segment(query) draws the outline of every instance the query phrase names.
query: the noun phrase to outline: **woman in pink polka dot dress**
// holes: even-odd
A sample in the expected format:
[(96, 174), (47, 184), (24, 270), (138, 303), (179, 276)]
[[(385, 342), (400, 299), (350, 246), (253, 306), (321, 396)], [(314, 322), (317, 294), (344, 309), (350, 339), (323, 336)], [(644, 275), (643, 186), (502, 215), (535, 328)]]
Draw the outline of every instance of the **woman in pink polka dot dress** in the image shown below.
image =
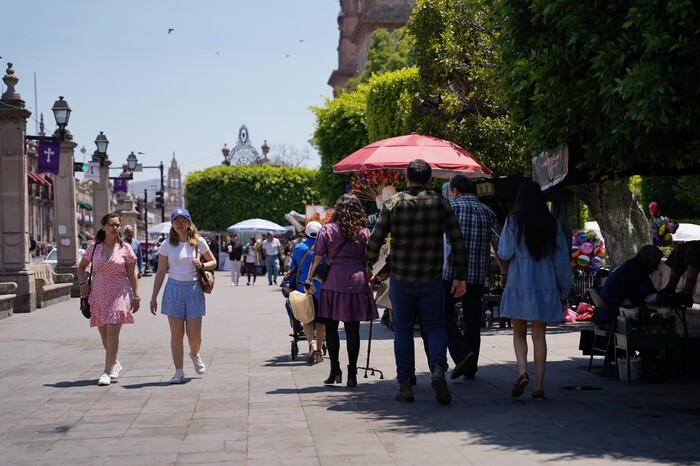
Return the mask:
[[(119, 336), (122, 324), (134, 322), (133, 314), (139, 310), (140, 300), (135, 266), (137, 259), (131, 246), (120, 239), (121, 218), (115, 213), (109, 213), (101, 219), (102, 228), (96, 234), (96, 241), (87, 248), (78, 266), (78, 274), (81, 296), (88, 296), (91, 309), (90, 327), (98, 327), (105, 351), (105, 368), (98, 381), (98, 385), (109, 385), (118, 378), (122, 367), (117, 357), (119, 342)], [(92, 261), (93, 269), (91, 284), (86, 281), (86, 270)]]

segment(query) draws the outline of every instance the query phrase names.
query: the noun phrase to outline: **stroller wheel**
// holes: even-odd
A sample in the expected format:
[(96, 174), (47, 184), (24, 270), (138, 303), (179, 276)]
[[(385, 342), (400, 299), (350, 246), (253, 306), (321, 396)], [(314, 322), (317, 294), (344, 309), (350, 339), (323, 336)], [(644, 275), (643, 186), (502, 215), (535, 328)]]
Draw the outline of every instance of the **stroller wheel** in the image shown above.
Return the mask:
[(292, 360), (295, 360), (299, 352), (298, 346), (296, 341), (292, 341), (291, 344), (291, 352)]

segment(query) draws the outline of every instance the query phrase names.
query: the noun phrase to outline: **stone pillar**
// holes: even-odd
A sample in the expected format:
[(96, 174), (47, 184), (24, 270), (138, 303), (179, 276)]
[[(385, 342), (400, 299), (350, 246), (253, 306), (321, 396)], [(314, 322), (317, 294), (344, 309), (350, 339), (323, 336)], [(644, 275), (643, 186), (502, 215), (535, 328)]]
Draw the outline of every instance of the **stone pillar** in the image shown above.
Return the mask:
[(139, 212), (135, 208), (135, 201), (131, 195), (125, 195), (117, 209), (121, 218), (122, 228), (122, 233), (125, 226), (130, 224), (133, 228), (134, 232), (134, 238), (138, 238), (138, 230), (139, 232), (138, 220)]
[(57, 241), (57, 273), (71, 273), (74, 277), (71, 297), (79, 297), (80, 293), (77, 278), (77, 262), (76, 258), (77, 244), (77, 228), (75, 182), (73, 166), (74, 158), (74, 150), (77, 144), (73, 142), (70, 133), (66, 130), (65, 141), (61, 141), (59, 173), (54, 184), (55, 202), (55, 218), (54, 222)]
[(100, 178), (99, 183), (93, 183), (93, 210), (94, 218), (93, 222), (95, 234), (102, 228), (101, 221), (104, 215), (111, 212), (111, 196), (109, 182), (109, 167), (112, 163), (105, 157), (104, 161), (99, 168)]
[(32, 312), (36, 310), (36, 296), (34, 274), (29, 269), (29, 203), (27, 185), (27, 162), (25, 150), (26, 121), (32, 113), (25, 109), (25, 104), (14, 90), (18, 80), (14, 75), (12, 63), (8, 63), (6, 74), (2, 79), (8, 89), (0, 97), (0, 172), (0, 246), (0, 282), (17, 282), (16, 297), (14, 303), (14, 312)]

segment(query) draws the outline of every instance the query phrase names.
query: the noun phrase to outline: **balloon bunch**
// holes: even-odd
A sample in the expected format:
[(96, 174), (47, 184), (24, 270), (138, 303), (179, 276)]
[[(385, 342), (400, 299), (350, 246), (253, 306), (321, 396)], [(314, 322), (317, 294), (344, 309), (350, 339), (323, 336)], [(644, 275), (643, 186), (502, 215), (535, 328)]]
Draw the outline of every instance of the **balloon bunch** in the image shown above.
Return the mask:
[(585, 231), (585, 230), (578, 229), (573, 231), (572, 236), (571, 263), (572, 269), (588, 269), (599, 270), (603, 265), (603, 261), (606, 254), (603, 240), (597, 237), (597, 233), (592, 230)]
[(678, 228), (678, 224), (674, 221), (670, 220), (666, 217), (661, 215), (660, 207), (657, 202), (653, 201), (649, 203), (648, 209), (652, 219), (649, 220), (649, 227), (653, 237), (653, 244), (656, 246), (669, 246), (672, 242), (672, 235), (675, 234)]

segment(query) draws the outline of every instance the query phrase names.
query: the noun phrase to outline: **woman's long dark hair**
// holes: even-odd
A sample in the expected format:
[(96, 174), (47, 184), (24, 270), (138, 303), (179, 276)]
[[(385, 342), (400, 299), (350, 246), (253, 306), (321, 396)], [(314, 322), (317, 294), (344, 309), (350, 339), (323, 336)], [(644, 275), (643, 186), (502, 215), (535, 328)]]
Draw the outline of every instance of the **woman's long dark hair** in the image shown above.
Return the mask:
[(341, 233), (343, 237), (347, 242), (354, 243), (359, 239), (361, 229), (367, 226), (367, 217), (360, 201), (354, 194), (346, 193), (339, 198), (335, 205), (333, 213), (330, 220), (332, 222), (337, 222), (340, 227)]
[[(103, 216), (101, 220), (101, 224), (103, 227), (108, 223), (110, 219), (115, 218), (119, 219), (121, 224), (120, 216), (115, 212), (111, 212)], [(101, 243), (105, 240), (106, 236), (104, 229), (99, 229), (96, 234), (95, 239), (95, 243), (97, 244)], [(122, 242), (121, 235), (119, 235), (117, 241), (120, 247)]]
[(556, 248), (558, 222), (548, 209), (539, 184), (532, 181), (527, 181), (521, 185), (517, 196), (515, 209), (512, 215), (518, 226), (518, 243), (524, 237), (525, 244), (531, 256), (537, 261), (545, 257)]

